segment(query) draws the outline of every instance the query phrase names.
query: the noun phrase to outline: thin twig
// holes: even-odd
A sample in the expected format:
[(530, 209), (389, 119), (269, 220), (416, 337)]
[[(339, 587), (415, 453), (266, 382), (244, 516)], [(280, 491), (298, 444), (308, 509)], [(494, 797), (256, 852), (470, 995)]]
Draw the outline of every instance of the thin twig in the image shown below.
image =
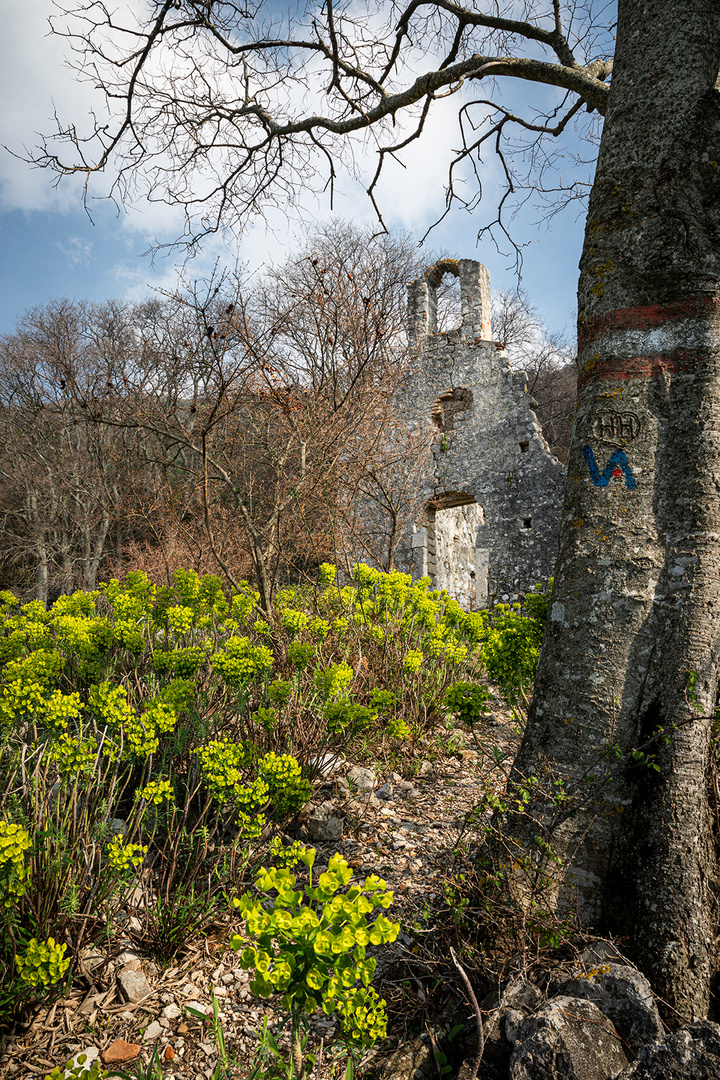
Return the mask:
[(478, 1039), (478, 1046), (477, 1053), (472, 1068), (470, 1076), (467, 1080), (476, 1080), (477, 1075), (484, 1051), (484, 1032), (482, 1018), (479, 1006), (474, 992), (469, 979), (458, 959), (453, 948), (451, 946), (450, 951), (451, 958), (463, 982), (469, 1001), (473, 1008), (475, 1015)]
[(441, 1050), (434, 1031), (426, 1026), (426, 1030), (430, 1040), (433, 1052), (433, 1057), (437, 1075), (440, 1080), (442, 1076), (441, 1065)]

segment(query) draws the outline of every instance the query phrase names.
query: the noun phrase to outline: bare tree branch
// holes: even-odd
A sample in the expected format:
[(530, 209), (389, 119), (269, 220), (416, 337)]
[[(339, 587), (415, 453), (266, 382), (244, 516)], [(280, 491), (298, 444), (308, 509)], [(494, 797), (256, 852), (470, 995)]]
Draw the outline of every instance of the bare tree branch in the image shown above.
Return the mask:
[[(613, 60), (591, 56), (593, 46), (610, 47), (610, 38), (588, 15), (554, 0), (551, 14), (529, 2), (523, 19), (506, 18), (489, 3), (466, 8), (449, 0), (414, 0), (400, 11), (388, 0), (360, 13), (348, 0), (327, 0), (322, 8), (284, 12), (262, 0), (252, 12), (226, 0), (198, 4), (190, 0), (155, 0), (145, 23), (127, 14), (123, 23), (98, 0), (62, 7), (63, 24), (55, 17), (52, 31), (68, 39), (79, 78), (89, 80), (104, 94), (107, 116), (98, 116), (87, 133), (58, 121), (56, 135), (46, 137), (30, 160), (59, 176), (83, 174), (87, 206), (92, 176), (107, 172), (111, 178), (110, 196), (121, 202), (133, 198), (139, 184), (151, 199), (185, 207), (187, 224), (182, 242), (192, 247), (213, 230), (241, 227), (248, 214), (295, 198), (300, 177), (305, 188), (324, 173), (331, 198), (338, 169), (354, 151), (347, 137), (374, 133), (380, 161), (368, 190), (382, 222), (376, 184), (384, 163), (418, 138), (437, 99), (457, 95), (460, 110), (467, 110), (466, 87), (481, 81), (498, 89), (505, 79), (518, 79), (565, 91), (571, 96), (560, 121), (552, 121), (555, 102), (534, 118), (522, 117), (494, 97), (488, 99), (506, 122), (539, 136), (559, 136), (583, 107), (604, 114)], [(428, 67), (427, 53), (415, 45), (429, 34), (446, 56)], [(477, 142), (466, 144), (455, 164), (480, 150)], [(404, 134), (387, 142), (389, 131), (400, 123)], [(504, 124), (494, 129), (504, 138)]]

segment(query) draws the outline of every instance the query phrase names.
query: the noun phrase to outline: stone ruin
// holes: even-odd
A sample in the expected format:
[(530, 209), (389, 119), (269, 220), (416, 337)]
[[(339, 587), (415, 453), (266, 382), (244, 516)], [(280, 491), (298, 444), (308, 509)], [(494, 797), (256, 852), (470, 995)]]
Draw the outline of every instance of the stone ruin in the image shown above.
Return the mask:
[[(397, 553), (396, 566), (416, 578), (430, 576), (435, 588), (444, 588), (467, 609), (481, 608), (498, 601), (512, 601), (539, 582), (546, 583), (554, 570), (565, 480), (563, 467), (550, 451), (532, 407), (534, 401), (527, 392), (525, 372), (513, 371), (505, 345), (492, 341), (490, 285), (488, 269), (474, 260), (441, 260), (408, 286), (408, 332), (412, 353), (399, 405), (407, 424), (427, 426), (433, 434), (432, 471), (421, 484), (416, 520)], [(437, 289), (446, 272), (459, 277), (462, 320), (460, 327), (445, 333), (437, 333)]]

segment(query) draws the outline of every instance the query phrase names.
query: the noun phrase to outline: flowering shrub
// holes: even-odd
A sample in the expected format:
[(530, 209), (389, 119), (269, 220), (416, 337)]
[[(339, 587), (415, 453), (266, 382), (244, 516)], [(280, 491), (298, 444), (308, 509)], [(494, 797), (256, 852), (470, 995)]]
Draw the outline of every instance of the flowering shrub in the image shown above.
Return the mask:
[(353, 669), (343, 660), (340, 664), (330, 666), (324, 670), (319, 669), (315, 672), (313, 680), (323, 699), (327, 700), (336, 696), (347, 690), (353, 677)]
[(369, 697), (369, 705), (380, 712), (386, 712), (394, 709), (397, 704), (397, 696), (393, 691), (377, 689), (371, 691)]
[(158, 806), (174, 798), (174, 791), (171, 782), (167, 780), (162, 780), (158, 781), (152, 781), (145, 786), (138, 794), (149, 803)]
[(349, 703), (331, 703), (325, 707), (325, 715), (329, 733), (336, 734), (349, 729), (356, 732), (364, 731), (376, 720), (378, 715), (376, 711), (370, 707)]
[(70, 966), (70, 959), (65, 957), (67, 949), (67, 944), (56, 944), (54, 938), (50, 937), (43, 943), (39, 943), (35, 938), (30, 939), (23, 955), (16, 955), (15, 960), (20, 977), (28, 986), (48, 988), (61, 980)]
[(28, 882), (28, 875), (25, 863), (25, 854), (32, 846), (31, 838), (26, 829), (17, 824), (0, 821), (0, 892), (5, 907), (9, 908), (26, 893)]
[(318, 641), (325, 641), (330, 633), (330, 625), (328, 621), (320, 618), (315, 618), (309, 624), (309, 631), (311, 636)]
[(165, 613), (169, 629), (176, 634), (184, 634), (188, 632), (193, 624), (194, 614), (193, 610), (189, 607), (181, 605), (175, 605), (167, 609)]
[(86, 741), (73, 737), (63, 730), (58, 739), (50, 749), (49, 755), (51, 760), (55, 761), (61, 774), (73, 775), (85, 769), (92, 767), (95, 761), (97, 752), (97, 742), (93, 736)]
[(497, 682), (507, 700), (514, 702), (531, 688), (537, 667), (544, 626), (536, 620), (522, 615), (518, 605), (497, 605), (493, 612), (493, 617), (481, 645), (480, 654), (489, 676)]
[[(210, 795), (221, 804), (231, 804), (237, 811), (237, 822), (243, 834), (248, 838), (259, 836), (266, 821), (264, 812), (269, 808), (277, 819), (294, 815), (309, 798), (312, 790), (309, 780), (302, 778), (300, 764), (290, 755), (277, 755), (272, 751), (256, 763), (254, 747), (222, 741), (216, 741), (197, 751), (205, 784)], [(245, 782), (250, 769), (257, 765), (257, 777), (250, 783)]]
[(331, 564), (324, 563), (320, 565), (318, 572), (318, 580), (320, 587), (327, 588), (334, 583), (337, 575), (337, 568)]
[(539, 582), (525, 597), (523, 607), (527, 616), (533, 619), (542, 627), (545, 625), (549, 611), (550, 601), (553, 587), (554, 579), (550, 577), (546, 591)]
[(107, 848), (108, 861), (114, 870), (121, 874), (141, 867), (149, 846), (125, 842), (122, 835), (118, 834), (109, 841)]
[(266, 817), (259, 811), (267, 805), (269, 798), (269, 784), (261, 777), (256, 777), (249, 785), (242, 787), (238, 786), (234, 793), (234, 801), (236, 809), (235, 818), (239, 831), (240, 836), (248, 840), (259, 838), (266, 823)]
[(196, 675), (203, 662), (212, 650), (212, 645), (209, 649), (202, 646), (191, 646), (184, 648), (178, 648), (170, 650), (159, 650), (154, 653), (152, 660), (152, 665), (155, 672), (160, 675), (167, 674), (174, 674), (179, 676), (190, 677)]
[(50, 684), (57, 675), (61, 665), (61, 659), (56, 653), (41, 648), (23, 657), (14, 658), (7, 663), (3, 675), (4, 686), (0, 703), (0, 718), (8, 725), (44, 715), (49, 695)]
[(260, 599), (259, 593), (249, 588), (247, 581), (243, 581), (239, 583), (241, 591), (234, 594), (232, 598), (231, 610), (232, 618), (236, 620), (239, 625), (245, 625)]
[(281, 867), (293, 867), (299, 862), (301, 857), (306, 851), (306, 846), (299, 841), (295, 841), (288, 845), (285, 845), (279, 836), (275, 836), (268, 847), (268, 855), (271, 861)]
[(266, 733), (270, 733), (276, 728), (278, 720), (277, 715), (274, 709), (265, 707), (261, 707), (252, 714), (253, 721), (263, 729)]
[(106, 724), (112, 729), (119, 728), (126, 723), (131, 723), (136, 719), (134, 710), (127, 700), (127, 692), (124, 686), (113, 686), (106, 681), (90, 688), (88, 698), (89, 705), (101, 723)]
[(292, 689), (291, 682), (279, 679), (275, 679), (270, 684), (268, 690), (268, 694), (270, 701), (281, 705), (287, 704), (291, 694)]
[(296, 642), (292, 642), (289, 646), (288, 651), (289, 658), (295, 667), (302, 670), (308, 667), (315, 654), (315, 649), (313, 645)]
[(132, 717), (125, 725), (125, 735), (129, 751), (139, 757), (146, 757), (157, 752), (160, 744), (160, 736), (172, 731), (177, 721), (177, 715), (170, 705), (164, 700), (160, 698), (150, 701), (141, 717)]
[(490, 712), (488, 702), (492, 700), (492, 696), (487, 686), (468, 682), (458, 682), (451, 685), (445, 692), (444, 701), (446, 708), (453, 714), (468, 724), (474, 724), (481, 716)]
[(286, 608), (282, 613), (282, 618), (281, 620), (283, 628), (290, 634), (294, 636), (307, 628), (311, 619), (307, 613), (290, 608)]
[(44, 714), (44, 722), (50, 727), (58, 731), (64, 731), (70, 722), (78, 720), (83, 707), (81, 703), (79, 694), (75, 692), (68, 694), (63, 694), (60, 690), (55, 690), (46, 702)]
[(217, 652), (214, 657), (214, 666), (221, 674), (229, 686), (236, 686), (255, 676), (263, 674), (273, 668), (273, 653), (265, 646), (252, 646), (248, 637), (233, 636), (227, 640), (225, 648)]
[[(248, 892), (232, 902), (245, 921), (245, 935), (233, 934), (230, 945), (240, 953), (241, 964), (255, 973), (249, 987), (254, 994), (265, 998), (280, 993), (284, 1008), (291, 1014), (293, 1054), (296, 1058), (303, 1015), (313, 1013), (319, 1006), (327, 1013), (338, 1013), (346, 1042), (368, 1047), (386, 1034), (386, 1005), (371, 986), (377, 961), (367, 956), (367, 946), (395, 941), (400, 928), (383, 914), (394, 898), (382, 880), (371, 874), (362, 884), (351, 884), (353, 874), (343, 856), (335, 853), (313, 887), (312, 872), (316, 850), (296, 844), (284, 851), (278, 843), (272, 851), (283, 867), (262, 867), (255, 880), (256, 896)], [(309, 884), (296, 890), (297, 879), (288, 867), (301, 861), (309, 870)], [(368, 919), (378, 909), (374, 919)]]
[(424, 659), (422, 651), (418, 650), (409, 650), (405, 656), (403, 662), (404, 671), (409, 674), (417, 673), (420, 669)]
[(204, 782), (210, 795), (221, 803), (234, 799), (241, 788), (244, 772), (249, 764), (248, 752), (243, 745), (227, 740), (215, 740), (195, 751), (199, 759)]
[(351, 1041), (363, 1047), (369, 1047), (387, 1035), (387, 1021), (386, 1004), (372, 987), (361, 986), (339, 991), (334, 1002), (334, 1010), (340, 1018), (343, 1031)]
[(16, 680), (5, 687), (0, 705), (0, 714), (9, 726), (13, 724), (36, 716), (40, 716), (44, 713), (46, 701), (46, 690), (40, 682), (24, 682), (20, 680)]
[(308, 779), (302, 777), (300, 765), (295, 758), (289, 755), (277, 755), (272, 752), (263, 757), (259, 766), (259, 775), (268, 787), (269, 798), (273, 808), (274, 816), (279, 819), (293, 816), (308, 800), (312, 793), (312, 787)]
[[(169, 586), (157, 586), (140, 572), (111, 580), (92, 592), (60, 597), (49, 609), (0, 592), (0, 764), (6, 784), (4, 822), (0, 821), (0, 916), (11, 933), (0, 935), (0, 977), (15, 965), (11, 943), (16, 929), (31, 924), (38, 940), (80, 939), (98, 911), (119, 907), (143, 862), (155, 877), (164, 875), (164, 896), (190, 895), (193, 888), (226, 889), (228, 869), (244, 859), (243, 850), (299, 811), (311, 794), (309, 778), (324, 753), (346, 752), (353, 741), (396, 740), (387, 752), (402, 754), (402, 742), (423, 733), (445, 716), (447, 687), (479, 679), (481, 650), (492, 663), (496, 615), (469, 616), (444, 594), (397, 572), (386, 574), (359, 563), (351, 583), (337, 587), (335, 566), (321, 566), (316, 586), (301, 584), (279, 591), (273, 614), (259, 612), (259, 596), (246, 582), (229, 592), (215, 576), (179, 570)], [(373, 997), (362, 984), (337, 990), (337, 1010), (364, 1016), (362, 1030), (375, 1030)], [(13, 804), (18, 761), (34, 762), (27, 791)], [(122, 816), (125, 834), (108, 837), (108, 822)]]

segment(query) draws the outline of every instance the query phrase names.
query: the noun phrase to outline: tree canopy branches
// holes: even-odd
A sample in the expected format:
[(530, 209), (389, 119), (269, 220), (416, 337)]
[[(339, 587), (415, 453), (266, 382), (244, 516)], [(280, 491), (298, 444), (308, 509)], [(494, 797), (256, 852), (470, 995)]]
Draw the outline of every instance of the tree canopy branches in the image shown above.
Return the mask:
[[(480, 10), (443, 0), (413, 0), (405, 7), (382, 0), (361, 10), (349, 0), (302, 6), (286, 14), (265, 0), (249, 8), (224, 0), (156, 0), (138, 17), (123, 11), (122, 19), (97, 0), (65, 6), (52, 21), (54, 33), (67, 37), (78, 75), (104, 92), (107, 113), (95, 116), (88, 132), (57, 119), (57, 129), (34, 154), (34, 162), (61, 175), (84, 174), (87, 186), (95, 173), (111, 172), (113, 197), (123, 202), (140, 187), (151, 199), (184, 206), (188, 218), (184, 242), (191, 246), (210, 231), (240, 228), (250, 213), (262, 213), (270, 204), (292, 203), (299, 186), (332, 189), (340, 166), (350, 166), (354, 154), (367, 152), (370, 139), (378, 156), (378, 171), (368, 187), (374, 199), (382, 165), (421, 134), (435, 101), (455, 95), (464, 120), (460, 127), (461, 145), (450, 168), (446, 200), (454, 200), (457, 167), (468, 158), (476, 160), (489, 140), (502, 155), (509, 190), (519, 181), (507, 162), (508, 134), (535, 139), (559, 135), (583, 109), (604, 113), (612, 67), (612, 41), (592, 2), (586, 6), (554, 0), (551, 12), (535, 2), (502, 4), (487, 0)], [(502, 104), (501, 84), (511, 77), (562, 90), (539, 99), (525, 112)], [(472, 102), (468, 90), (481, 83), (488, 91)]]

